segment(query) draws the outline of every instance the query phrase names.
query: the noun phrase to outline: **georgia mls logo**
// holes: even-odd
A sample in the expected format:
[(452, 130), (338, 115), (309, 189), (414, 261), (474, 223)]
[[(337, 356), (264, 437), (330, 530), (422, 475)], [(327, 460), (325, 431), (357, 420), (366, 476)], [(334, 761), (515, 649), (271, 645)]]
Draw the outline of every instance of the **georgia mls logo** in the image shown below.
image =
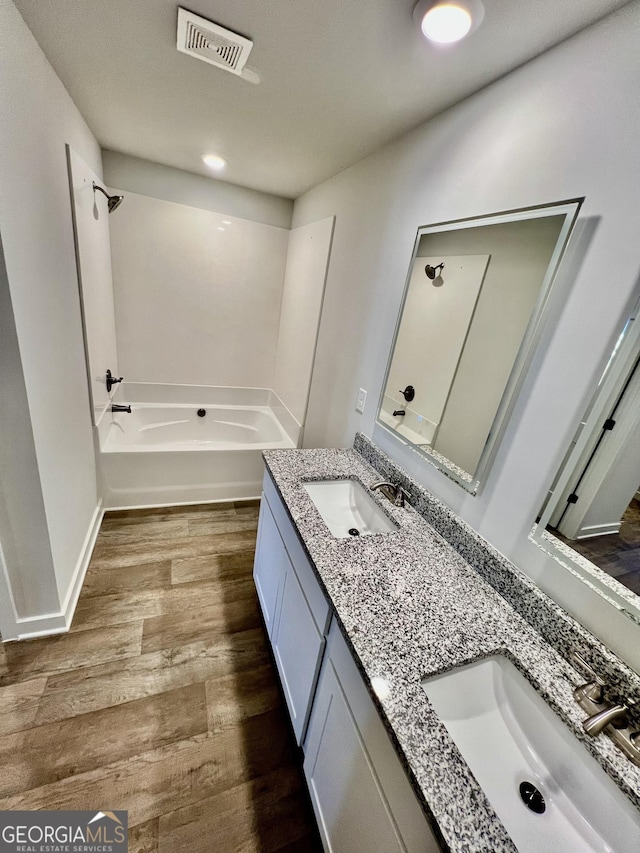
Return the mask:
[(15, 811), (11, 812), (0, 812), (0, 853), (128, 853), (127, 811)]

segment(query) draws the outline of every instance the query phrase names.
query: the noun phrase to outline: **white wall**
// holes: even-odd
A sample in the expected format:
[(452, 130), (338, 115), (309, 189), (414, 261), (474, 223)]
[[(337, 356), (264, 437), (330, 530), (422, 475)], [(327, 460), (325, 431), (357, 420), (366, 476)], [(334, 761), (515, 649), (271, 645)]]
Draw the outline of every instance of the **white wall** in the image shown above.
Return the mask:
[[(97, 510), (96, 473), (81, 324), (65, 147), (69, 142), (96, 172), (101, 172), (100, 152), (96, 141), (10, 0), (0, 0), (0, 227), (25, 397), (14, 399), (16, 408), (11, 423), (14, 435), (30, 424), (32, 438), (23, 434), (24, 454), (4, 457), (0, 483), (6, 507), (20, 507), (22, 525), (30, 524), (34, 547), (29, 549), (14, 528), (13, 550), (4, 548), (6, 560), (17, 560), (22, 581), (22, 595), (17, 597), (18, 617), (35, 617), (58, 611), (68, 600), (86, 549), (86, 540)], [(20, 457), (27, 461), (22, 481), (13, 469)], [(11, 388), (5, 393), (5, 370), (1, 375), (3, 406), (9, 405)]]
[(290, 229), (293, 209), (293, 200), (242, 187), (223, 181), (217, 180), (109, 150), (103, 150), (104, 179), (109, 186), (126, 188), (128, 191), (214, 212), (228, 214), (234, 217)]
[(272, 387), (288, 236), (287, 229), (134, 193), (120, 187), (126, 198), (110, 218), (117, 343), (120, 372), (130, 381)]
[[(640, 72), (640, 3), (634, 3), (499, 81), (381, 151), (303, 195), (294, 206), (294, 227), (335, 213), (336, 222), (305, 435), (306, 446), (348, 445), (359, 428), (385, 447), (431, 489), (635, 667), (640, 669), (638, 630), (525, 539), (613, 344), (639, 274), (637, 201), (640, 196), (637, 141), (640, 137), (640, 103), (636, 94)], [(478, 497), (471, 497), (411, 452), (401, 453), (373, 422), (416, 230), (421, 225), (581, 196), (587, 196), (573, 244), (564, 266), (564, 283), (573, 285), (545, 333), (485, 487)], [(354, 411), (359, 386), (370, 392), (364, 416)]]
[[(2, 402), (0, 409), (0, 536), (11, 594), (3, 590), (1, 597), (8, 608), (6, 616), (14, 620), (17, 614), (25, 615), (31, 612), (45, 612), (58, 597), (45, 512), (41, 489), (22, 366), (2, 248), (0, 243), (0, 375)], [(37, 566), (39, 573), (38, 583), (32, 583)], [(3, 621), (3, 630), (6, 637), (8, 622)], [(23, 579), (22, 565), (29, 568)], [(12, 612), (11, 598), (17, 612)]]
[(330, 217), (292, 230), (289, 234), (273, 383), (273, 388), (300, 424), (304, 423), (323, 299), (334, 224), (334, 218)]

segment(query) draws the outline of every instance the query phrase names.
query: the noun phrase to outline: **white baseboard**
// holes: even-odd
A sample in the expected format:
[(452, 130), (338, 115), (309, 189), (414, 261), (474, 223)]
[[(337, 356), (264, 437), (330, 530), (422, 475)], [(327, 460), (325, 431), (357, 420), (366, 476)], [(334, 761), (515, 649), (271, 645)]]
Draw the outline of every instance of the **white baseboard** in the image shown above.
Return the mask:
[(211, 505), (215, 505), (221, 503), (241, 503), (245, 501), (261, 500), (261, 492), (256, 493), (258, 494), (245, 496), (238, 498), (220, 498), (211, 500), (172, 501), (159, 503), (157, 502), (144, 503), (133, 505), (111, 506), (105, 507), (104, 514), (111, 512), (131, 511), (149, 509), (159, 509), (177, 506), (182, 506), (186, 507), (190, 506)]
[(100, 501), (93, 514), (73, 575), (63, 602), (62, 609), (58, 612), (31, 617), (16, 617), (13, 630), (2, 638), (6, 641), (32, 639), (64, 633), (68, 631), (71, 625), (84, 579), (88, 568), (104, 513), (102, 501)]
[(621, 522), (614, 522), (584, 527), (580, 529), (577, 539), (581, 540), (600, 536), (614, 534), (618, 533), (621, 526)]
[(84, 580), (91, 558), (104, 513), (102, 499), (95, 509), (72, 579), (63, 604), (63, 609), (67, 630), (70, 628)]

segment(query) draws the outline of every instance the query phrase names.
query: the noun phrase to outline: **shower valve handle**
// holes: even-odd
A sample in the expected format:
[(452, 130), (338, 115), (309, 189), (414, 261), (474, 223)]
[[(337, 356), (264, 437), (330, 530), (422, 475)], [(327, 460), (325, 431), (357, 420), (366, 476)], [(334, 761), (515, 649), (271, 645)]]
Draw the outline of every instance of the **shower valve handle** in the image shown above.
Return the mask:
[(411, 385), (407, 385), (404, 390), (400, 390), (399, 394), (402, 394), (406, 402), (412, 402), (415, 396), (415, 388)]
[(117, 378), (113, 377), (111, 373), (110, 369), (107, 369), (106, 374), (106, 385), (108, 393), (110, 393), (113, 385), (123, 382), (123, 377)]

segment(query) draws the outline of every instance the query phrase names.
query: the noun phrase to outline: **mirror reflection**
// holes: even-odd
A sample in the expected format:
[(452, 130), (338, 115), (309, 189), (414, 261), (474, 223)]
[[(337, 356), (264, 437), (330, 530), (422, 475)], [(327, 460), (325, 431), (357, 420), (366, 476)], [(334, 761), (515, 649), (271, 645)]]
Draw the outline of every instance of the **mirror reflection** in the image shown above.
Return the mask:
[(532, 535), (533, 540), (634, 619), (640, 622), (640, 332), (636, 306), (616, 344), (589, 408), (571, 445), (542, 510), (539, 522)]
[(418, 230), (378, 414), (378, 422), (404, 442), (410, 444), (468, 490), (475, 494), (487, 471), (539, 335), (549, 297), (551, 285), (581, 203), (577, 200), (425, 227)]

